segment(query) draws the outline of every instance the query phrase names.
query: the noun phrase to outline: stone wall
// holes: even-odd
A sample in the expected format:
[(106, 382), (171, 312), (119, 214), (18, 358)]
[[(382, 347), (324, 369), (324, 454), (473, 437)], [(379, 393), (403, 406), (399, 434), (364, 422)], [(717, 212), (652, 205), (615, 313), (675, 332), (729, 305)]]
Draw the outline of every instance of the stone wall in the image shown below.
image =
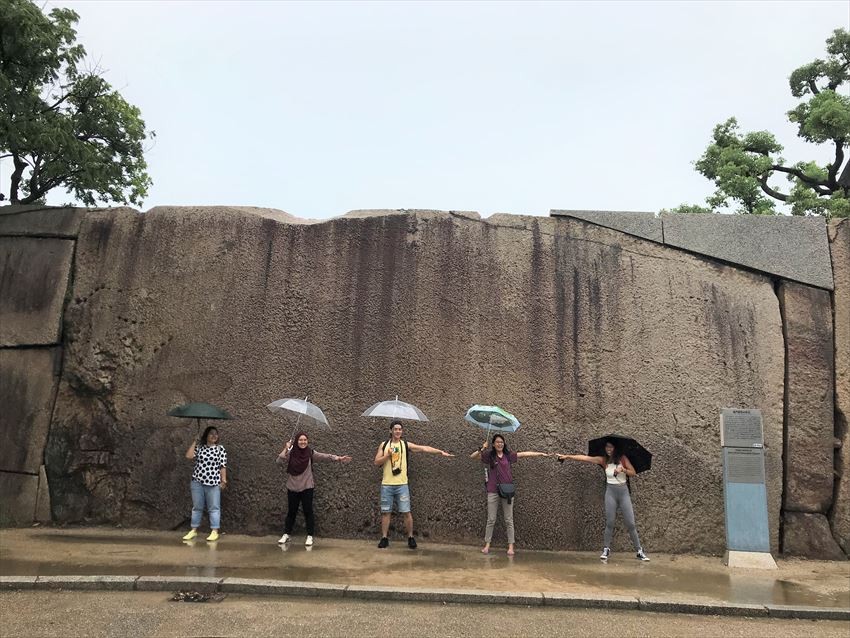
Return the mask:
[(0, 429), (4, 441), (0, 449), (0, 525), (28, 525), (36, 521), (50, 522), (48, 490), (43, 458), (60, 373), (63, 309), (72, 274), (74, 238), (85, 211), (8, 206), (0, 208), (0, 363)]
[[(273, 461), (291, 432), (292, 422), (269, 413), (264, 405), (283, 396), (310, 396), (330, 417), (332, 430), (310, 432), (316, 449), (354, 455), (352, 464), (317, 467), (318, 534), (328, 536), (375, 537), (379, 472), (371, 463), (387, 425), (358, 417), (370, 403), (397, 395), (422, 407), (432, 421), (408, 425), (409, 439), (457, 452), (456, 460), (417, 454), (411, 461), (411, 485), (417, 533), (435, 540), (476, 542), (483, 532), (482, 466), (466, 457), (483, 439), (461, 416), (471, 403), (497, 403), (517, 414), (524, 426), (508, 440), (512, 448), (583, 453), (588, 438), (614, 431), (638, 437), (655, 455), (652, 471), (631, 481), (643, 544), (655, 551), (721, 553), (725, 547), (718, 416), (720, 407), (759, 407), (764, 412), (772, 546), (779, 550), (788, 392), (785, 380), (787, 342), (775, 275), (570, 216), (532, 217), (427, 211), (362, 211), (316, 224), (260, 210), (217, 208), (160, 208), (141, 214), (129, 209), (81, 213), (61, 340), (64, 356), (45, 454), (53, 520), (179, 529), (188, 522), (191, 463), (182, 458), (196, 431), (196, 424), (163, 416), (175, 404), (201, 399), (222, 406), (238, 418), (220, 425), (232, 482), (223, 499), (223, 527), (230, 532), (267, 533), (279, 531), (285, 503), (283, 470)], [(525, 458), (516, 466), (518, 542), (536, 548), (599, 549), (603, 480), (597, 467)], [(822, 519), (833, 511), (830, 483), (818, 482), (816, 512)], [(828, 305), (828, 289), (794, 283)], [(827, 425), (807, 424), (822, 446), (831, 418)], [(616, 549), (629, 546), (621, 531)]]

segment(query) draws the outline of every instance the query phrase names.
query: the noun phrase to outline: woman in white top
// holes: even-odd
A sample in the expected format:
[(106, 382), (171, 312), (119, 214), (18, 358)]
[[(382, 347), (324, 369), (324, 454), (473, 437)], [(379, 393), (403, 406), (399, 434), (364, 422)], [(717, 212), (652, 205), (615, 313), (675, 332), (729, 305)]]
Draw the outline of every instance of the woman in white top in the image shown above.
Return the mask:
[(600, 559), (606, 562), (609, 557), (617, 509), (621, 510), (630, 536), (636, 552), (636, 558), (643, 561), (649, 560), (641, 547), (634, 516), (632, 504), (627, 483), (628, 477), (635, 476), (636, 472), (628, 458), (619, 452), (614, 442), (610, 440), (605, 443), (605, 456), (595, 456), (560, 454), (556, 455), (559, 461), (570, 460), (593, 463), (600, 466), (605, 470), (606, 478), (605, 506), (606, 524), (604, 535), (604, 546)]

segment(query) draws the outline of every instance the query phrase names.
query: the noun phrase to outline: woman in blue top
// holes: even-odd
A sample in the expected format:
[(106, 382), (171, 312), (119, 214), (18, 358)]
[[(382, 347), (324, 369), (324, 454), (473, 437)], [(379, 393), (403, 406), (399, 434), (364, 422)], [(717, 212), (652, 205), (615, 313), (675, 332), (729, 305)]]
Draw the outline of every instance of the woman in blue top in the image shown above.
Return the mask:
[(481, 552), (487, 555), (490, 551), (490, 546), (498, 512), (498, 505), (501, 500), (503, 516), (505, 523), (508, 545), (507, 554), (512, 557), (515, 553), (515, 540), (513, 516), (513, 498), (504, 498), (500, 496), (498, 484), (513, 484), (511, 465), (517, 462), (518, 458), (531, 457), (545, 457), (550, 455), (545, 453), (529, 451), (523, 452), (510, 452), (506, 444), (504, 436), (498, 433), (492, 436), (492, 450), (488, 450), (488, 444), (486, 440), (481, 449), (471, 454), (469, 458), (480, 458), (487, 467), (486, 473), (487, 507), (488, 514), (485, 535), (485, 544)]

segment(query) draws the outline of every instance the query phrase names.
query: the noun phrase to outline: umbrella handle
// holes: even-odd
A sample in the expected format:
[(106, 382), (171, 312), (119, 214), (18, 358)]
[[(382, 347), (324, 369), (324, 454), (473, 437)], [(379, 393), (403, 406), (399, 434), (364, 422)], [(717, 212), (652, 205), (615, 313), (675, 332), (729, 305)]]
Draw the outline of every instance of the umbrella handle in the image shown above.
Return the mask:
[[(293, 439), (298, 428), (298, 425), (300, 421), (301, 414), (299, 413), (292, 433), (289, 439), (289, 440), (293, 440)], [(296, 442), (294, 440), (293, 443), (293, 448)]]

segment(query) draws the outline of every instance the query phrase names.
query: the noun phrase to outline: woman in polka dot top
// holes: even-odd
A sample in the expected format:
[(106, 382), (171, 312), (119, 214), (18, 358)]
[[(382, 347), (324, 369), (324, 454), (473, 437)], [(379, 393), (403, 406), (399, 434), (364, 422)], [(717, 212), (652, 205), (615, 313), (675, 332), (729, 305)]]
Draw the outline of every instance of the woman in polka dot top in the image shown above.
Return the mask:
[(201, 521), (204, 509), (207, 510), (210, 522), (211, 532), (206, 541), (215, 541), (219, 539), (220, 519), (220, 491), (225, 489), (227, 485), (226, 465), (227, 461), (225, 448), (219, 444), (219, 432), (213, 425), (205, 429), (199, 441), (193, 441), (186, 453), (186, 458), (194, 460), (195, 464), (191, 484), (192, 506), (191, 521), (191, 531), (184, 536), (182, 540), (190, 540), (196, 537)]

